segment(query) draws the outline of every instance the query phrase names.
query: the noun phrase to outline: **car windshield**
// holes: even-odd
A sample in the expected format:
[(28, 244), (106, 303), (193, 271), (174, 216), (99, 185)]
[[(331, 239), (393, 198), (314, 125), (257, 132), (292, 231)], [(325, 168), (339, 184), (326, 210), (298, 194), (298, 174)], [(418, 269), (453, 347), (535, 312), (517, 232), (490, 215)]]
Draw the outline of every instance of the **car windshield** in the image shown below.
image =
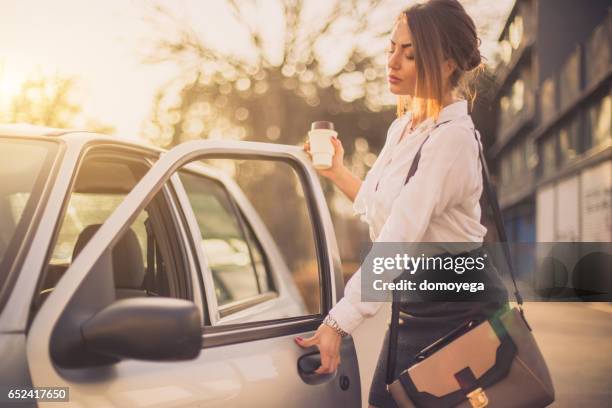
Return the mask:
[(0, 150), (1, 154), (0, 165), (0, 306), (9, 278), (9, 273), (23, 244), (27, 232), (30, 231), (36, 210), (39, 206), (42, 193), (49, 177), (53, 159), (57, 153), (57, 143), (38, 140), (22, 140), (14, 138), (0, 138)]

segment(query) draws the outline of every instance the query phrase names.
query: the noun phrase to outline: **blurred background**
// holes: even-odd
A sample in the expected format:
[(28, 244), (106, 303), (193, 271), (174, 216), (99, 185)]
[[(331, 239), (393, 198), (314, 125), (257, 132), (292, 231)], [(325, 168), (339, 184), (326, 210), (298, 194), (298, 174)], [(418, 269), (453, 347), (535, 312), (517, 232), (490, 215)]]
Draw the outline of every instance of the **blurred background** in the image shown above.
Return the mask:
[[(35, 1), (0, 0), (0, 123), (23, 123), (94, 130), (121, 139), (137, 139), (166, 149), (191, 139), (246, 140), (301, 145), (313, 120), (333, 120), (346, 151), (345, 162), (358, 176), (364, 177), (384, 143), (388, 127), (395, 117), (395, 97), (389, 93), (386, 82), (384, 49), (396, 16), (414, 1), (404, 0), (121, 1), (85, 2), (75, 0)], [(527, 243), (540, 242), (612, 242), (612, 0), (461, 0), (477, 24), (487, 69), (477, 79), (473, 117), (482, 135), (511, 241)], [(553, 303), (529, 304), (526, 311), (550, 366), (557, 389), (557, 406), (607, 406), (611, 396), (609, 339), (612, 335), (612, 306), (608, 303)], [(298, 178), (289, 170), (267, 165), (218, 160), (212, 164), (232, 174), (264, 220), (293, 272), (309, 310), (316, 311), (319, 299), (307, 294), (317, 292), (316, 258), (312, 244), (309, 220)], [(367, 226), (354, 215), (350, 201), (327, 181), (322, 180), (339, 242), (345, 279), (358, 268), (361, 248), (368, 242)], [(386, 324), (387, 309), (356, 331), (364, 402)], [(515, 260), (523, 281), (532, 279), (537, 263), (534, 245), (515, 245)], [(262, 182), (272, 174), (278, 183)]]
[[(483, 134), (487, 136), (488, 158), (495, 172), (497, 188), (511, 242), (612, 242), (612, 101), (611, 92), (612, 42), (612, 2), (608, 0), (519, 0), (514, 2), (507, 18), (501, 20), (498, 41), (500, 59), (494, 68), (494, 84), (490, 87), (491, 103), (475, 109), (476, 121)], [(536, 252), (533, 245), (516, 245), (514, 258), (523, 279), (529, 280), (536, 269)]]
[[(397, 13), (414, 2), (393, 0), (295, 1), (111, 1), (96, 3), (62, 0), (53, 2), (0, 0), (0, 123), (24, 122), (55, 127), (85, 128), (123, 138), (139, 138), (166, 149), (186, 140), (203, 138), (264, 141), (273, 143), (302, 144), (312, 120), (333, 120), (346, 150), (346, 164), (363, 178), (381, 148), (394, 114), (395, 97), (387, 90), (384, 48)], [(610, 0), (543, 0), (467, 0), (462, 2), (477, 24), (487, 67), (475, 84), (478, 94), (472, 113), (485, 141), (511, 239), (518, 242), (587, 241), (612, 241), (612, 167), (611, 156), (612, 100), (610, 94), (611, 27)], [(368, 241), (367, 226), (354, 217), (351, 204), (334, 186), (323, 180), (348, 274), (355, 270), (361, 244)], [(533, 268), (533, 254), (515, 254), (528, 274)], [(254, 170), (249, 173), (253, 186), (266, 172)]]
[[(55, 127), (85, 128), (123, 138), (139, 138), (166, 149), (186, 140), (203, 138), (259, 141), (301, 145), (312, 120), (333, 120), (346, 151), (346, 165), (363, 178), (384, 143), (387, 128), (395, 117), (395, 98), (387, 89), (384, 51), (395, 17), (412, 2), (363, 0), (347, 1), (180, 1), (83, 3), (75, 0), (17, 2), (0, 0), (0, 122), (13, 123), (25, 122)], [(468, 0), (463, 3), (477, 23), (488, 68), (481, 77), (482, 87), (491, 87), (495, 68), (502, 59), (498, 36), (514, 3), (509, 0), (498, 1), (494, 5), (484, 0)], [(346, 277), (357, 268), (361, 243), (368, 241), (367, 226), (353, 215), (352, 204), (325, 179), (324, 186), (337, 231)], [(234, 163), (215, 163), (241, 179), (241, 187), (257, 191), (258, 208), (272, 212), (265, 218), (280, 217), (272, 205), (280, 192), (265, 191), (265, 165), (239, 172)], [(287, 258), (299, 257), (303, 250), (298, 243), (285, 251)], [(483, 94), (475, 104), (483, 109), (493, 100)]]

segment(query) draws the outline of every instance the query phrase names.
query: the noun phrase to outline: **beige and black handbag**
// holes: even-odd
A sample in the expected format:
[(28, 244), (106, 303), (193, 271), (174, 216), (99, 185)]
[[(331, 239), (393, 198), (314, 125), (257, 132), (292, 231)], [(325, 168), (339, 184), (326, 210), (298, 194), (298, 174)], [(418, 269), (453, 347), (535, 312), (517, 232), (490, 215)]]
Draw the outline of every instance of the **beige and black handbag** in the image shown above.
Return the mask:
[[(483, 184), (487, 200), (491, 206), (499, 236), (514, 285), (517, 307), (509, 308), (504, 312), (490, 319), (482, 321), (475, 320), (469, 321), (427, 347), (415, 356), (417, 362), (402, 372), (398, 379), (394, 377), (398, 332), (400, 301), (394, 301), (392, 305), (387, 370), (387, 387), (399, 407), (496, 407), (525, 407), (534, 408), (547, 406), (554, 401), (554, 388), (547, 366), (523, 313), (522, 300), (516, 284), (502, 217), (490, 179), (479, 138), (474, 130), (479, 149), (480, 160), (483, 170)], [(420, 148), (410, 168), (406, 183), (416, 171), (420, 156)]]

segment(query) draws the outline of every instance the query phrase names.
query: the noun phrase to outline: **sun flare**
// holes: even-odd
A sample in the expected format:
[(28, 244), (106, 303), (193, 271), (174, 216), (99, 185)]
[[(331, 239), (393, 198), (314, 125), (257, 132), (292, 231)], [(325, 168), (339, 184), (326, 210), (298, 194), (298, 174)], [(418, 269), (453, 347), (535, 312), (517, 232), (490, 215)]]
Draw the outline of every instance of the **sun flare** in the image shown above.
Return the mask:
[(12, 98), (20, 93), (22, 85), (26, 78), (24, 73), (2, 61), (0, 61), (0, 109), (7, 106), (6, 105)]

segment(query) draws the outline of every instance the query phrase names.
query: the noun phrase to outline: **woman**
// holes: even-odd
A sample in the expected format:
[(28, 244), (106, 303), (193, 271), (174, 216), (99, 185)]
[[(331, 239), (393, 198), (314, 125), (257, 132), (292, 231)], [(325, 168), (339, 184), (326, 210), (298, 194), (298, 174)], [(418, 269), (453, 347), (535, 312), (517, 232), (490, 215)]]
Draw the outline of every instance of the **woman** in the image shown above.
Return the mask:
[[(332, 168), (318, 172), (332, 181), (353, 201), (355, 209), (369, 225), (370, 236), (374, 242), (467, 242), (482, 243), (487, 229), (480, 223), (481, 211), (479, 201), (482, 190), (482, 177), (473, 123), (468, 113), (467, 101), (458, 97), (465, 74), (481, 66), (479, 43), (474, 23), (457, 0), (431, 0), (427, 3), (414, 5), (401, 13), (393, 29), (387, 52), (388, 80), (390, 91), (398, 96), (398, 117), (390, 126), (383, 149), (363, 182), (343, 165), (343, 147), (339, 139), (333, 139), (335, 152)], [(471, 317), (488, 317), (507, 304), (505, 293), (498, 302), (474, 304), (468, 302), (412, 305), (404, 307), (400, 328), (395, 377), (414, 362), (412, 356)], [(361, 269), (347, 283), (344, 296), (332, 309), (313, 337), (295, 340), (302, 347), (319, 346), (322, 363), (318, 373), (334, 372), (340, 362), (339, 350), (342, 336), (353, 332), (364, 319), (376, 313), (383, 303), (361, 301)], [(387, 333), (370, 389), (369, 405), (379, 407), (396, 406), (385, 384), (386, 362), (388, 337)], [(403, 183), (419, 148), (421, 152), (417, 171), (407, 184)], [(309, 153), (309, 147), (306, 143), (303, 148)]]

